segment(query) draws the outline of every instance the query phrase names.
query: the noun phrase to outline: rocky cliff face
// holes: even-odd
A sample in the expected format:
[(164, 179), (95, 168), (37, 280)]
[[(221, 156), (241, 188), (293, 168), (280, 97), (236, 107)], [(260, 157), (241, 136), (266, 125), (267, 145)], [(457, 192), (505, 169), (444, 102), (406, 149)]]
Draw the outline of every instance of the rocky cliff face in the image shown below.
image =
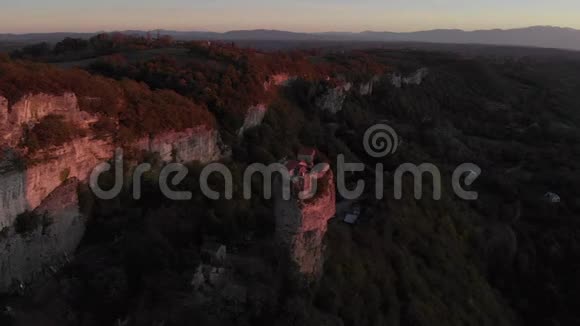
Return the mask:
[(220, 159), (222, 155), (221, 147), (221, 140), (218, 130), (210, 129), (203, 127), (197, 127), (178, 132), (172, 131), (151, 136), (141, 139), (132, 146), (136, 149), (158, 154), (163, 162), (177, 162), (182, 163), (194, 161), (198, 161), (205, 163)]
[(30, 94), (25, 96), (10, 107), (7, 100), (0, 96), (0, 145), (14, 147), (18, 145), (22, 136), (22, 125), (32, 125), (38, 122), (44, 117), (51, 114), (61, 115), (67, 119), (81, 125), (85, 125), (94, 120), (96, 118), (89, 114), (80, 110), (78, 104), (76, 95), (72, 93), (66, 93), (60, 96), (45, 94)]
[(325, 94), (317, 99), (316, 104), (319, 109), (323, 111), (327, 111), (334, 114), (342, 110), (344, 102), (348, 94), (352, 87), (352, 83), (346, 83), (337, 87), (329, 89)]
[(363, 96), (368, 96), (373, 94), (375, 84), (380, 81), (381, 77), (379, 76), (374, 76), (372, 79), (367, 82), (364, 82), (359, 85), (359, 94)]
[[(98, 118), (79, 109), (76, 95), (69, 93), (59, 96), (40, 94), (26, 96), (10, 107), (6, 99), (0, 97), (0, 272), (0, 290), (5, 289), (13, 279), (24, 282), (31, 280), (42, 271), (46, 264), (52, 263), (66, 252), (73, 252), (83, 235), (85, 225), (84, 219), (78, 211), (78, 200), (76, 186), (70, 185), (73, 179), (75, 184), (87, 181), (95, 166), (113, 157), (115, 146), (113, 139), (97, 139), (88, 126)], [(138, 149), (158, 153), (163, 161), (168, 162), (172, 161), (183, 162), (196, 161), (207, 162), (219, 159), (222, 155), (219, 132), (205, 127), (197, 127), (178, 132), (171, 131), (145, 138), (133, 145)], [(17, 159), (21, 154), (26, 154), (26, 150), (19, 148), (23, 133), (22, 125), (33, 125), (49, 114), (57, 114), (74, 123), (87, 131), (87, 136), (71, 140), (63, 145), (37, 151), (33, 154), (27, 154), (27, 163), (24, 167)], [(17, 216), (27, 211), (46, 212), (53, 218), (52, 226), (40, 228), (27, 235), (19, 235), (14, 233), (14, 223)]]
[(51, 222), (47, 225), (38, 228), (30, 233), (24, 234), (17, 234), (13, 228), (5, 229), (4, 233), (0, 240), (0, 291), (9, 290), (15, 283), (31, 281), (41, 275), (55, 272), (60, 265), (66, 261), (68, 254), (72, 254), (80, 242), (84, 234), (86, 222), (86, 218), (79, 212), (77, 189), (79, 182), (74, 178), (68, 180), (52, 192), (34, 211), (38, 216), (47, 213)]
[(32, 163), (23, 170), (15, 168), (0, 175), (0, 221), (0, 228), (12, 225), (17, 215), (27, 210), (32, 210), (39, 206), (42, 201), (68, 178), (76, 178), (82, 181), (87, 180), (93, 168), (100, 163), (110, 158), (114, 150), (112, 142), (104, 140), (97, 140), (87, 137), (76, 139), (62, 146), (35, 154), (33, 159), (37, 163)]
[[(112, 142), (105, 140), (96, 140), (90, 137), (84, 137), (72, 141), (62, 146), (47, 149), (39, 152), (30, 157), (28, 166), (24, 169), (15, 165), (10, 157), (2, 157), (2, 167), (0, 174), (0, 229), (11, 225), (18, 214), (34, 209), (54, 190), (61, 185), (65, 179), (74, 177), (83, 180), (87, 179), (92, 168), (112, 155), (113, 149)], [(11, 148), (10, 152), (18, 152), (17, 146), (21, 142), (23, 131), (22, 125), (33, 125), (49, 114), (58, 114), (84, 128), (96, 118), (87, 113), (80, 111), (76, 96), (70, 92), (59, 96), (44, 94), (32, 94), (25, 96), (10, 108), (5, 98), (0, 98), (0, 132), (2, 136), (0, 140), (0, 147)]]
[(259, 126), (262, 122), (267, 112), (267, 108), (265, 104), (259, 104), (249, 108), (245, 118), (243, 126), (239, 129), (239, 134), (241, 137), (246, 130)]
[(343, 82), (343, 84), (328, 90), (316, 100), (316, 104), (319, 109), (323, 111), (327, 111), (334, 114), (342, 110), (345, 100), (351, 91), (358, 92), (359, 95), (364, 96), (369, 96), (373, 94), (375, 84), (381, 80), (381, 76), (375, 76), (368, 81), (353, 85), (353, 83), (347, 82)]
[[(274, 209), (276, 220), (276, 237), (279, 244), (286, 250), (299, 273), (309, 279), (315, 279), (321, 274), (324, 262), (324, 247), (323, 240), (326, 233), (328, 220), (335, 215), (336, 205), (334, 179), (330, 170), (324, 180), (327, 184), (323, 191), (310, 200), (304, 201), (294, 198), (285, 201), (279, 192), (276, 195)], [(278, 183), (275, 189), (281, 187)]]
[(415, 86), (421, 85), (425, 78), (429, 72), (428, 68), (420, 68), (415, 72), (407, 76), (402, 76), (401, 74), (397, 73), (390, 75), (391, 84), (396, 87), (400, 88), (404, 85), (417, 85)]

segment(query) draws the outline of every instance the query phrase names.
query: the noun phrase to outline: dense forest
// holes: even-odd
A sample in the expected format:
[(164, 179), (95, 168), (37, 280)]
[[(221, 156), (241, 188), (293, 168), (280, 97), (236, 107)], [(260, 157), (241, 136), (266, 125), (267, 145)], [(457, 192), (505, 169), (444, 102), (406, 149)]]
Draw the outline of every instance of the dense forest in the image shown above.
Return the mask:
[[(115, 129), (119, 139), (130, 139), (144, 133), (170, 129), (182, 129), (195, 124), (216, 124), (233, 153), (224, 163), (233, 171), (235, 185), (240, 185), (244, 167), (253, 162), (271, 163), (293, 155), (301, 146), (314, 146), (332, 163), (339, 154), (372, 167), (379, 161), (390, 172), (403, 163), (435, 163), (448, 181), (454, 168), (464, 162), (476, 163), (484, 172), (473, 187), (479, 192), (479, 199), (468, 203), (453, 195), (450, 184), (444, 184), (442, 201), (430, 199), (430, 187), (424, 187), (424, 199), (414, 200), (410, 179), (405, 179), (404, 199), (393, 199), (392, 174), (387, 173), (384, 200), (371, 199), (374, 175), (366, 170), (350, 177), (369, 183), (360, 204), (364, 215), (356, 226), (332, 219), (326, 236), (327, 258), (320, 281), (299, 285), (289, 279), (273, 242), (272, 202), (259, 196), (243, 200), (241, 187), (235, 187), (233, 200), (211, 200), (203, 197), (196, 181), (203, 166), (192, 161), (188, 178), (180, 187), (195, 192), (192, 201), (175, 202), (164, 199), (154, 181), (162, 163), (153, 155), (145, 159), (157, 168), (148, 175), (142, 199), (132, 200), (129, 191), (113, 201), (101, 201), (84, 191), (81, 205), (93, 216), (84, 242), (76, 258), (50, 280), (54, 286), (32, 300), (7, 298), (29, 308), (30, 313), (58, 325), (111, 325), (129, 319), (131, 325), (432, 325), (579, 325), (580, 261), (580, 133), (580, 59), (517, 57), (467, 57), (450, 53), (403, 50), (316, 50), (267, 53), (223, 43), (208, 45), (201, 42), (180, 43), (167, 39), (131, 38), (106, 34), (87, 41), (67, 39), (53, 47), (46, 45), (26, 48), (0, 60), (0, 90), (11, 102), (30, 92), (76, 92), (85, 111), (122, 117)], [(198, 293), (189, 283), (197, 265), (206, 258), (198, 250), (210, 238), (227, 245), (230, 257), (227, 292)], [(380, 161), (366, 155), (362, 142), (365, 129), (379, 121), (388, 121), (404, 141), (396, 153)], [(337, 80), (368, 81), (376, 75), (382, 76), (367, 97), (352, 91), (337, 115), (319, 110), (316, 99)], [(34, 146), (63, 141), (74, 134), (52, 116), (30, 131)], [(262, 124), (236, 137), (248, 107), (264, 101), (270, 107)], [(430, 72), (422, 84), (397, 87), (386, 77), (389, 72), (410, 72), (425, 66)], [(270, 75), (284, 73), (298, 77), (292, 83), (269, 92), (262, 87)], [(24, 63), (23, 59), (57, 63), (93, 57), (83, 69), (59, 69), (45, 63)], [(555, 204), (544, 199), (547, 192), (558, 193), (562, 202)], [(97, 96), (109, 101), (96, 105), (82, 96)], [(216, 190), (224, 184), (217, 176), (209, 181)], [(63, 130), (45, 135), (47, 128)]]

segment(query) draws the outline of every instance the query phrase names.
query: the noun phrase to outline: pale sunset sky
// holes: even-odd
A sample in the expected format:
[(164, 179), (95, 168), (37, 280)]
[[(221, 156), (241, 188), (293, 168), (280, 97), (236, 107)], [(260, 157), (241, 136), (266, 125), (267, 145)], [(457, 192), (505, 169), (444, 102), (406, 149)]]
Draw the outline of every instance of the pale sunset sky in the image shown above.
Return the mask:
[(387, 31), (411, 31), (441, 28), (456, 28), (465, 30), (499, 28), (512, 28), (536, 25), (550, 25), (580, 29), (580, 0), (392, 0), (388, 1), (370, 0), (283, 0), (279, 1), (251, 0), (240, 1), (228, 0), (199, 1), (195, 0), (48, 0), (0, 0), (0, 33), (57, 32), (89, 32), (134, 29), (150, 30), (156, 29), (224, 31), (239, 29), (278, 29), (302, 32), (341, 31), (359, 32), (364, 30)]

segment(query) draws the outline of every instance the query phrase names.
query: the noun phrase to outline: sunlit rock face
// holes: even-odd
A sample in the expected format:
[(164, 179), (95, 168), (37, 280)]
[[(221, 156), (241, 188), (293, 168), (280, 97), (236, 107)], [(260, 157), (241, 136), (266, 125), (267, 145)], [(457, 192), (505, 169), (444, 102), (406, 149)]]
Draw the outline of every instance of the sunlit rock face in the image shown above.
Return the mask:
[(58, 187), (68, 178), (76, 178), (82, 181), (86, 181), (94, 167), (100, 163), (109, 159), (112, 155), (114, 150), (111, 142), (104, 140), (96, 140), (88, 137), (84, 137), (72, 141), (61, 146), (49, 149), (35, 154), (32, 162), (23, 171), (15, 167), (10, 171), (0, 174), (0, 227), (11, 226), (17, 215), (25, 211), (34, 209), (54, 190)]
[(262, 122), (267, 112), (267, 106), (264, 104), (258, 104), (258, 105), (250, 107), (247, 112), (246, 115), (243, 126), (239, 129), (239, 135), (242, 136), (244, 132), (252, 128), (259, 126)]
[(85, 112), (80, 111), (76, 95), (72, 93), (66, 93), (62, 95), (51, 95), (50, 94), (30, 94), (25, 96), (11, 106), (8, 105), (8, 101), (4, 98), (0, 96), (0, 145), (14, 147), (18, 145), (22, 137), (22, 125), (32, 125), (40, 121), (42, 118), (52, 114), (64, 116), (67, 120), (82, 124), (91, 119), (91, 115)]
[(46, 213), (49, 219), (37, 228), (29, 233), (17, 234), (14, 228), (6, 229), (0, 240), (0, 291), (8, 291), (16, 284), (30, 282), (40, 276), (55, 272), (75, 250), (83, 237), (86, 225), (86, 218), (80, 213), (77, 192), (78, 180), (73, 178), (63, 183), (41, 202), (34, 212), (40, 216)]
[(32, 165), (26, 169), (25, 174), (27, 197), (27, 201), (30, 208), (34, 208), (38, 206), (43, 199), (47, 196), (67, 178), (76, 178), (82, 181), (88, 180), (91, 172), (97, 165), (111, 158), (114, 152), (114, 147), (111, 141), (103, 140), (99, 140), (88, 137), (76, 139), (62, 146), (50, 149), (35, 156), (41, 158), (40, 163)]
[(285, 86), (289, 85), (292, 81), (296, 80), (296, 76), (290, 76), (289, 74), (285, 73), (278, 73), (280, 74), (275, 74), (269, 77), (269, 79), (265, 82), (264, 83), (264, 90), (268, 91), (274, 87), (279, 86)]
[[(26, 167), (17, 167), (10, 157), (0, 157), (0, 228), (12, 225), (17, 215), (27, 210), (33, 210), (55, 189), (67, 178), (76, 178), (82, 182), (87, 180), (95, 166), (113, 157), (115, 146), (112, 139), (96, 138), (88, 127), (90, 123), (95, 121), (95, 117), (79, 109), (76, 95), (69, 93), (59, 96), (42, 94), (25, 96), (10, 108), (6, 99), (0, 97), (0, 127), (3, 137), (0, 148), (11, 148), (16, 152), (23, 151), (17, 147), (21, 140), (23, 125), (31, 125), (50, 114), (57, 114), (87, 130), (87, 136), (75, 139), (62, 145), (41, 150), (32, 154), (28, 154)], [(220, 138), (218, 130), (203, 127), (199, 127), (177, 132), (172, 131), (145, 138), (135, 144), (138, 149), (158, 153), (165, 162), (185, 162), (194, 161), (209, 162), (221, 158)]]
[[(22, 139), (24, 127), (33, 125), (48, 115), (53, 114), (59, 115), (85, 129), (95, 117), (79, 110), (76, 95), (69, 93), (60, 96), (41, 94), (27, 95), (10, 107), (5, 99), (0, 99), (0, 130), (2, 134), (0, 141), (1, 152), (0, 165), (0, 290), (8, 290), (14, 283), (33, 281), (37, 276), (44, 275), (50, 270), (54, 272), (62, 262), (65, 254), (72, 254), (83, 236), (85, 228), (85, 218), (79, 211), (77, 190), (79, 181), (86, 181), (94, 167), (112, 156), (113, 145), (111, 140), (94, 138), (90, 133), (85, 137), (74, 139), (60, 146), (55, 146), (30, 153), (18, 146)], [(38, 216), (48, 214), (50, 222), (42, 221), (33, 229), (21, 234), (16, 233), (15, 220), (26, 211), (34, 211)], [(22, 155), (26, 155), (26, 165), (22, 159)]]
[(165, 162), (177, 162), (182, 163), (194, 161), (205, 163), (217, 160), (222, 157), (222, 152), (220, 146), (221, 142), (219, 133), (217, 130), (204, 127), (192, 128), (182, 131), (171, 131), (143, 138), (132, 146), (136, 149), (159, 154), (161, 160)]
[[(116, 145), (111, 138), (96, 137), (89, 126), (99, 118), (80, 110), (76, 96), (70, 92), (59, 96), (42, 94), (28, 95), (12, 105), (4, 98), (0, 96), (0, 290), (6, 289), (13, 281), (26, 282), (46, 272), (46, 266), (52, 263), (56, 266), (65, 253), (72, 253), (82, 238), (85, 226), (84, 218), (78, 209), (77, 184), (87, 182), (93, 169), (101, 163), (108, 161), (113, 157)], [(164, 162), (214, 161), (222, 157), (220, 134), (216, 129), (197, 127), (177, 132), (171, 131), (145, 138), (133, 145), (142, 150), (158, 153)], [(32, 153), (19, 146), (22, 140), (24, 127), (34, 125), (49, 114), (59, 115), (86, 131), (85, 136), (74, 139), (62, 145), (39, 150)], [(53, 222), (50, 226), (40, 227), (25, 235), (15, 234), (15, 221), (24, 211), (48, 212)], [(26, 156), (26, 165), (21, 159)]]
[(335, 189), (332, 173), (330, 170), (324, 180), (328, 183), (324, 190), (311, 199), (303, 201), (293, 197), (289, 200), (284, 200), (280, 189), (281, 185), (279, 181), (274, 187), (275, 193), (274, 209), (276, 220), (276, 237), (278, 242), (288, 254), (298, 273), (309, 279), (317, 279), (321, 274), (324, 261), (324, 244), (323, 240), (328, 228), (328, 220), (334, 216), (336, 208)]

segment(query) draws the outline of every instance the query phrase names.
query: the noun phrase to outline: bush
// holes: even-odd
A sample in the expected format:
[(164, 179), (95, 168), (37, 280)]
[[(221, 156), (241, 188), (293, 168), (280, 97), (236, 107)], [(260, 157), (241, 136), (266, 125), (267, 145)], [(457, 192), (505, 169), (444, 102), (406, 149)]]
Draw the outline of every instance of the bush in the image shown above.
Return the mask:
[(47, 148), (53, 146), (59, 146), (74, 139), (75, 138), (83, 135), (83, 130), (71, 123), (65, 120), (63, 116), (55, 115), (48, 115), (30, 129), (26, 134), (23, 146), (28, 147), (31, 152)]

